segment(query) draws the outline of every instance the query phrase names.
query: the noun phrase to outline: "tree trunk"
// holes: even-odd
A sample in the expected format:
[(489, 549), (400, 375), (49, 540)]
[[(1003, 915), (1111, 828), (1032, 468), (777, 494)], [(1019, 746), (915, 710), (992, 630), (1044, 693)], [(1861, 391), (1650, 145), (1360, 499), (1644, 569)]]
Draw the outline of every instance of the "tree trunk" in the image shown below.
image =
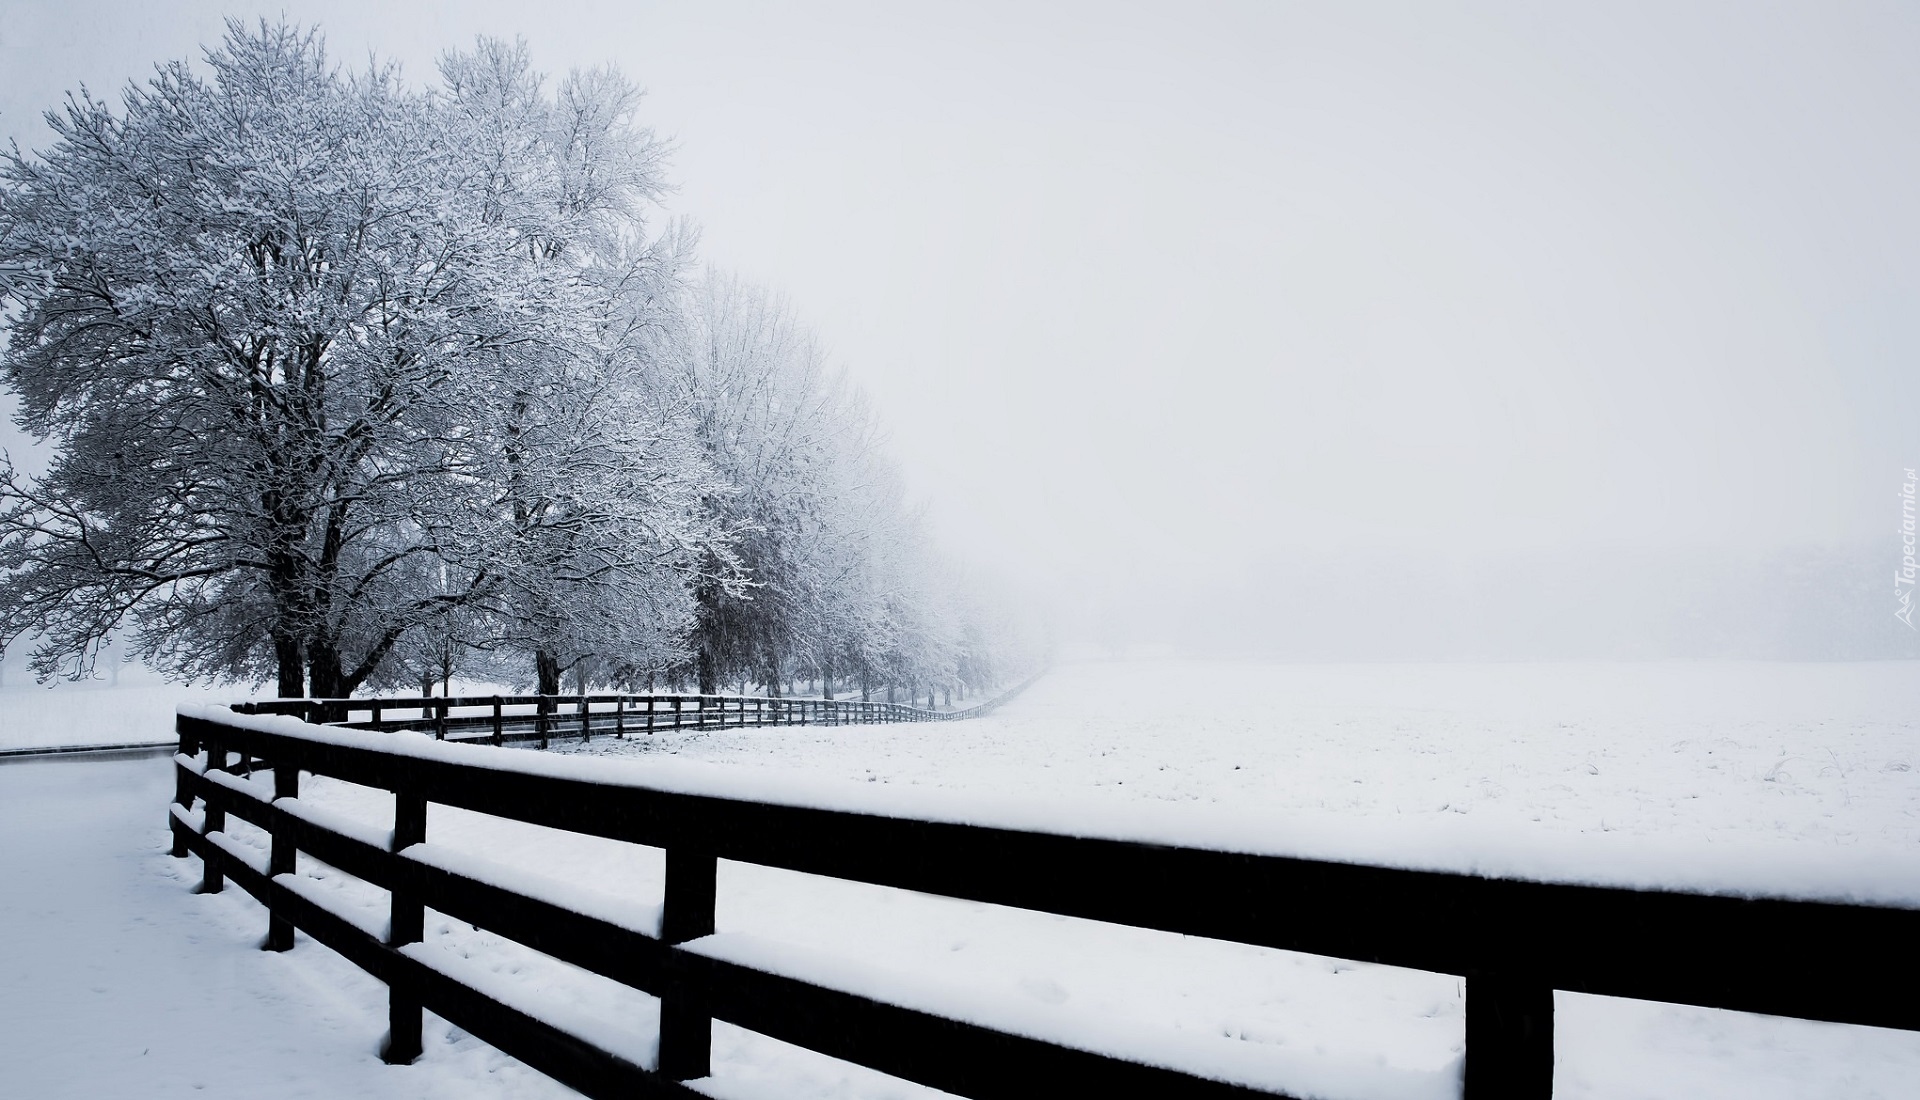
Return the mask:
[(304, 679), (305, 674), (303, 649), (298, 639), (277, 633), (273, 638), (278, 669), (277, 694), (279, 698), (301, 698), (305, 696)]
[(718, 693), (717, 674), (717, 664), (710, 649), (703, 646), (698, 652), (696, 660), (697, 690), (700, 695), (713, 695)]
[(337, 652), (331, 644), (313, 642), (308, 644), (308, 686), (313, 698), (342, 698), (346, 695)]
[[(307, 645), (309, 697), (317, 699), (344, 699), (349, 693), (343, 679), (337, 650), (329, 642), (309, 641)], [(319, 722), (345, 721), (344, 709), (329, 706), (316, 709), (309, 720)]]
[(535, 652), (538, 702), (536, 708), (536, 729), (538, 733), (540, 748), (548, 748), (550, 713), (554, 706), (554, 697), (559, 691), (560, 668), (556, 657), (543, 649)]

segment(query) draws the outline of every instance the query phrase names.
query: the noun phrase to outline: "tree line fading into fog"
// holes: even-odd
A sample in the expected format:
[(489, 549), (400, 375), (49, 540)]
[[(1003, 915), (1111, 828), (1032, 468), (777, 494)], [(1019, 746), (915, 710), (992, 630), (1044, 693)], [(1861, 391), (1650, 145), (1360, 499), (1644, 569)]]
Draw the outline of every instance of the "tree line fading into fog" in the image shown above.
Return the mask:
[(184, 678), (276, 682), (280, 695), (326, 697), (475, 676), (528, 683), (539, 689), (765, 686), (816, 679), (827, 692), (967, 692), (1003, 682), (1037, 657), (1035, 634), (1019, 610), (933, 550), (865, 404), (776, 296), (696, 266), (694, 233), (664, 214), (666, 146), (638, 121), (639, 90), (611, 68), (543, 79), (522, 45), (486, 40), (442, 58), (436, 88), (413, 89), (391, 65), (347, 73), (329, 62), (317, 31), (233, 23), (200, 70), (176, 61), (111, 105), (80, 92), (46, 117), (56, 134), (47, 150), (0, 159), (0, 268), (9, 334), (3, 365), (24, 430), (52, 444), (50, 467), (37, 477), (0, 463), (0, 644), (30, 638), (36, 676), (85, 676), (109, 640)]

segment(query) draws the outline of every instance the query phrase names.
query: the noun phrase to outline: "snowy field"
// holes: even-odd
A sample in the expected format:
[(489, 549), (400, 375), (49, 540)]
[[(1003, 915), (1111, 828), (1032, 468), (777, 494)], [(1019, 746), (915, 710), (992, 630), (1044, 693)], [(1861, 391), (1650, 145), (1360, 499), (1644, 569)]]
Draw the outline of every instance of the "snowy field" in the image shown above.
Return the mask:
[(1920, 901), (1920, 662), (1830, 663), (1733, 662), (1348, 665), (1111, 662), (1065, 665), (996, 716), (945, 726), (684, 732), (647, 742), (598, 740), (561, 751), (643, 756), (666, 753), (811, 783), (872, 782), (920, 790), (965, 792), (960, 805), (995, 804), (1100, 831), (1172, 829), (1265, 850), (1533, 876)]
[[(1920, 665), (1739, 663), (1339, 666), (1163, 663), (1067, 665), (993, 718), (958, 724), (669, 733), (563, 749), (670, 781), (941, 816), (1544, 877), (1920, 903)], [(385, 1016), (380, 986), (308, 940), (288, 956), (257, 953), (265, 917), (244, 895), (192, 896), (198, 863), (164, 856), (168, 762), (143, 760), (0, 766), (0, 872), (9, 883), (64, 883), (60, 894), (13, 890), (0, 899), (0, 1060), (32, 1096), (553, 1096), (563, 1089), (436, 1021), (419, 1065), (389, 1070), (374, 1057)], [(1253, 1083), (1345, 1100), (1456, 1096), (1463, 1008), (1456, 978), (1215, 943), (723, 863), (715, 953), (771, 953), (816, 980)], [(1557, 1097), (1907, 1097), (1920, 1070), (1920, 1035), (1559, 994)], [(566, 1017), (596, 1041), (650, 1061), (654, 1001), (430, 913), (427, 949), (505, 998)], [(433, 808), (428, 842), (450, 860), (478, 855), (595, 893), (642, 924), (660, 895), (659, 853)], [(935, 1095), (721, 1026), (710, 1093), (723, 1097)], [(378, 928), (383, 894), (303, 858), (310, 886)], [(380, 826), (391, 824), (386, 795), (310, 779), (302, 796)], [(1847, 966), (1838, 944), (1781, 944), (1781, 951), (1832, 951)]]

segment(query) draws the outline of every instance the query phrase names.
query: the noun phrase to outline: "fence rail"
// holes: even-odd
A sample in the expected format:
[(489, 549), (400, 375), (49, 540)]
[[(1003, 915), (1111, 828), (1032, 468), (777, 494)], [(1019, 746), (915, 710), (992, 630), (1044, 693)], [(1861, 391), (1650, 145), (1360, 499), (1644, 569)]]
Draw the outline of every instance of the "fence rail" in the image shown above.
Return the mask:
[[(1920, 1031), (1920, 910), (1509, 880), (946, 823), (670, 791), (577, 775), (535, 774), (488, 746), (399, 745), (354, 731), (251, 719), (216, 710), (180, 716), (173, 853), (200, 855), (209, 892), (230, 879), (269, 908), (268, 948), (287, 950), (298, 927), (390, 986), (389, 1061), (417, 1057), (423, 1006), (589, 1096), (695, 1096), (679, 1082), (707, 1075), (713, 1018), (963, 1096), (1143, 1095), (1173, 1097), (1273, 1096), (1257, 1089), (955, 1020), (702, 954), (699, 940), (712, 932), (718, 858), (1182, 934), (1461, 975), (1467, 984), (1465, 1091), (1470, 1100), (1551, 1095), (1553, 991), (1566, 990)], [(653, 936), (430, 862), (426, 842), (429, 803), (666, 850), (666, 884), (658, 934)], [(657, 1064), (642, 1067), (465, 985), (406, 948), (421, 938), (423, 908), (431, 908), (662, 999)], [(392, 891), (391, 934), (381, 941), (299, 892), (292, 878), (298, 851)], [(397, 823), (387, 846), (330, 826), (299, 799), (299, 776), (310, 772), (393, 792)], [(228, 813), (264, 828), (273, 839), (264, 873), (223, 833)], [(274, 797), (228, 773), (236, 754), (273, 768)]]
[(294, 716), (310, 722), (369, 730), (416, 729), (446, 740), (485, 741), (493, 744), (538, 741), (543, 749), (553, 737), (615, 736), (687, 728), (723, 728), (959, 721), (983, 716), (1014, 698), (1039, 677), (1035, 676), (979, 705), (946, 711), (885, 702), (729, 695), (665, 694), (606, 694), (377, 697), (360, 699), (277, 699), (235, 704), (235, 713)]

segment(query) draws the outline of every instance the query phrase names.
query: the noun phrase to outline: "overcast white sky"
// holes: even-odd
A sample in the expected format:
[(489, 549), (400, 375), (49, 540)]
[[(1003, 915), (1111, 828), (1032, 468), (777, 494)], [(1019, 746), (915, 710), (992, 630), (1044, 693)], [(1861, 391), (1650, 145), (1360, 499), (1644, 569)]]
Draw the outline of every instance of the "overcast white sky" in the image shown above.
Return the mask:
[(392, 56), (424, 82), (437, 52), (481, 33), (526, 36), (543, 68), (613, 61), (650, 90), (646, 118), (678, 141), (676, 209), (702, 224), (706, 258), (783, 289), (875, 399), (913, 484), (956, 549), (1045, 577), (1184, 578), (1307, 553), (1403, 556), (1634, 547), (1730, 548), (1893, 541), (1900, 468), (1919, 464), (1920, 70), (1920, 6), (1887, 4), (965, 4), (164, 3), (10, 0), (0, 12), (0, 129), (30, 147), (43, 141), (38, 111), (81, 83), (104, 93), (218, 37), (224, 12), (321, 21), (337, 57)]

